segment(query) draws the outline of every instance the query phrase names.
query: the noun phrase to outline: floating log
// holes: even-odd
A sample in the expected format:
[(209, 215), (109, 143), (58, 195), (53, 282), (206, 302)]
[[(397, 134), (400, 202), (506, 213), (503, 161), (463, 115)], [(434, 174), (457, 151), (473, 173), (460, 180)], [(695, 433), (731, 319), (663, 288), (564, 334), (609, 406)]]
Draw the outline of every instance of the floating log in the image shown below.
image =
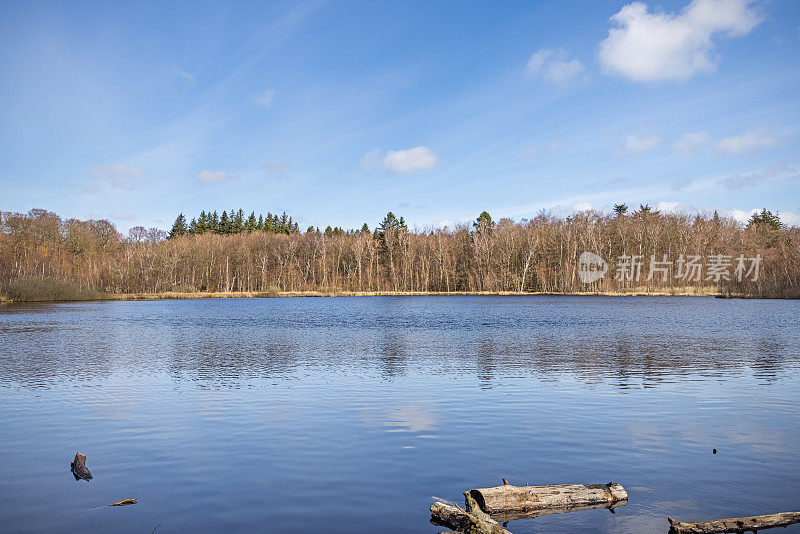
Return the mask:
[(515, 513), (522, 514), (549, 509), (568, 509), (576, 507), (599, 505), (606, 507), (627, 501), (628, 495), (622, 486), (613, 482), (606, 484), (575, 484), (532, 486), (517, 486), (506, 484), (497, 487), (474, 489), (468, 492), (483, 512), (493, 515)]
[(787, 512), (767, 515), (723, 519), (699, 522), (679, 522), (668, 516), (671, 534), (706, 534), (729, 533), (742, 533), (750, 531), (755, 532), (759, 530), (786, 526), (800, 522), (800, 512)]
[(139, 498), (128, 498), (130, 499), (126, 499), (107, 505), (108, 506), (125, 506), (130, 505), (137, 504), (137, 499)]
[(613, 513), (616, 508), (627, 505), (627, 500), (623, 500), (610, 504), (606, 503), (586, 505), (576, 505), (559, 507), (555, 507), (523, 511), (511, 511), (495, 513), (491, 515), (493, 519), (501, 523), (523, 519), (531, 519), (547, 515), (567, 513), (597, 509), (606, 509)]
[[(439, 526), (445, 526), (457, 532), (465, 534), (511, 534), (498, 523), (486, 514), (482, 512), (472, 500), (474, 510), (467, 511), (455, 505), (439, 502), (435, 502), (430, 509), (432, 517), (431, 522)], [(465, 499), (467, 499), (467, 505), (469, 510), (471, 497), (467, 497), (468, 492), (465, 492)]]
[(93, 478), (93, 476), (88, 469), (85, 464), (86, 459), (85, 455), (77, 452), (75, 458), (69, 467), (71, 467), (71, 471), (76, 480), (89, 480)]

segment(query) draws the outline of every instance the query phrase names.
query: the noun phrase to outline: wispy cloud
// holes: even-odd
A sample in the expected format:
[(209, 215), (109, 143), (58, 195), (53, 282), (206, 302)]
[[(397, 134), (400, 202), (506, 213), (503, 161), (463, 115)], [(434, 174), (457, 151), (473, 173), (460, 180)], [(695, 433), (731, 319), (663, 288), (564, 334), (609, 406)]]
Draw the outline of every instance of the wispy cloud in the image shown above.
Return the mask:
[(422, 146), (402, 150), (383, 152), (380, 148), (372, 149), (363, 156), (360, 163), (360, 168), (362, 172), (369, 174), (381, 169), (396, 174), (408, 174), (420, 172), (435, 168), (438, 162), (438, 157), (430, 148)]
[(682, 190), (688, 187), (692, 182), (692, 180), (687, 178), (679, 178), (672, 181), (670, 185), (671, 185), (673, 191), (677, 192)]
[(532, 146), (524, 150), (521, 155), (524, 158), (528, 159), (547, 158), (560, 151), (564, 150), (568, 146), (564, 143), (555, 141), (542, 145)]
[(626, 137), (624, 144), (624, 152), (631, 154), (638, 154), (646, 152), (656, 148), (662, 144), (662, 139), (659, 137), (654, 135), (650, 136), (643, 136), (632, 134)]
[(714, 44), (712, 38), (716, 33), (725, 33), (732, 36), (741, 36), (750, 32), (760, 21), (760, 17), (752, 7), (750, 0), (694, 0), (678, 14), (650, 11), (645, 3), (635, 2), (625, 6), (610, 19), (617, 26), (609, 30), (608, 37), (600, 43), (599, 60), (605, 70), (639, 82), (650, 82), (662, 80), (685, 80), (698, 73), (712, 71), (716, 66), (713, 54)]
[(758, 149), (774, 147), (778, 144), (778, 140), (773, 136), (762, 130), (752, 130), (741, 135), (722, 139), (718, 144), (717, 147), (720, 152), (731, 154), (739, 154), (757, 151)]
[(729, 189), (739, 189), (756, 186), (766, 181), (777, 178), (796, 178), (800, 177), (800, 169), (797, 165), (787, 164), (779, 164), (763, 170), (736, 174), (720, 179), (718, 183)]
[(197, 174), (195, 178), (197, 182), (207, 184), (227, 182), (230, 178), (228, 174), (224, 172), (220, 171), (203, 170)]
[(563, 49), (555, 49), (543, 48), (532, 54), (527, 63), (526, 70), (529, 74), (541, 75), (541, 77), (548, 81), (562, 83), (573, 79), (581, 74), (586, 69), (578, 59), (569, 59), (569, 53)]
[(109, 189), (117, 189), (131, 191), (140, 185), (144, 179), (144, 173), (142, 170), (121, 165), (100, 165), (91, 170), (92, 183), (83, 188), (88, 193), (98, 193), (103, 192)]
[(699, 154), (708, 141), (708, 136), (707, 132), (692, 132), (683, 134), (673, 145), (673, 148), (677, 151), (689, 157), (693, 157)]
[(191, 73), (184, 71), (178, 71), (177, 73), (178, 77), (186, 83), (189, 84), (193, 83), (195, 80), (195, 76)]
[(259, 107), (266, 107), (272, 104), (275, 96), (275, 90), (267, 90), (260, 93), (252, 95), (251, 97), (254, 104)]
[(291, 160), (287, 159), (263, 164), (260, 168), (272, 174), (279, 174), (283, 173), (289, 169), (292, 164)]
[(382, 150), (378, 148), (375, 148), (365, 153), (360, 162), (360, 169), (363, 173), (370, 174), (375, 172), (382, 167), (382, 160), (384, 155)]

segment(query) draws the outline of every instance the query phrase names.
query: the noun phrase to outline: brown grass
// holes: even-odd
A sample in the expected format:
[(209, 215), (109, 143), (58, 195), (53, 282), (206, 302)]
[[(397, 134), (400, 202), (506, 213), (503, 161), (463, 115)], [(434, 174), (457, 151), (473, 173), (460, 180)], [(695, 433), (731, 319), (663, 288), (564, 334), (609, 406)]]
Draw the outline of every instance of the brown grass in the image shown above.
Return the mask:
[(82, 287), (74, 282), (52, 278), (24, 277), (12, 280), (2, 288), (3, 300), (9, 300), (15, 302), (45, 302), (68, 301), (82, 301), (101, 300), (107, 297), (103, 293)]
[(250, 292), (177, 292), (116, 294), (108, 295), (109, 298), (117, 300), (148, 300), (181, 299), (228, 298), (263, 298), (286, 297), (358, 297), (381, 296), (480, 295), (506, 295), (510, 296), (533, 295), (561, 295), (634, 296), (719, 296), (719, 292), (713, 287), (700, 288), (686, 287), (667, 290), (659, 290), (647, 291), (639, 289), (613, 291), (561, 293), (488, 291), (476, 292), (422, 292), (400, 291), (290, 291)]

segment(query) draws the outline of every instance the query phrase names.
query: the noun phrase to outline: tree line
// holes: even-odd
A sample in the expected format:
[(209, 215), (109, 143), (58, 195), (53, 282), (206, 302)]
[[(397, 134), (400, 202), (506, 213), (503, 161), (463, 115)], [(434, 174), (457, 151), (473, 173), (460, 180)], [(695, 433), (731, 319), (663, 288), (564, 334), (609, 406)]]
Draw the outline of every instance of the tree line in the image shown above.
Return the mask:
[[(182, 229), (180, 225), (168, 234), (156, 228), (135, 227), (123, 236), (109, 221), (65, 219), (43, 209), (23, 213), (0, 212), (0, 285), (24, 278), (68, 280), (88, 290), (114, 293), (323, 291), (402, 292), (536, 292), (559, 293), (628, 291), (677, 292), (720, 292), (734, 295), (800, 297), (800, 228), (784, 226), (778, 215), (766, 210), (755, 214), (747, 225), (716, 215), (663, 214), (646, 205), (630, 212), (623, 203), (610, 214), (587, 211), (561, 218), (545, 212), (527, 220), (494, 219), (485, 211), (474, 220), (451, 228), (409, 229), (403, 218), (390, 213), (373, 229), (312, 228), (301, 233), (290, 216), (244, 217), (240, 209), (225, 219), (206, 212)], [(587, 251), (606, 259), (608, 274), (589, 284), (581, 279), (581, 254)], [(753, 262), (737, 264), (737, 259), (758, 259), (758, 279), (753, 281)], [(727, 276), (707, 276), (721, 265), (728, 267)], [(658, 276), (648, 276), (648, 262), (658, 263)], [(688, 276), (687, 264), (701, 269)], [(629, 276), (618, 276), (627, 265)], [(749, 276), (742, 277), (744, 266)], [(617, 258), (627, 258), (625, 265)]]
[(299, 232), (298, 224), (289, 216), (285, 212), (280, 216), (268, 212), (266, 217), (260, 214), (257, 219), (254, 211), (246, 218), (243, 209), (237, 211), (231, 210), (230, 214), (224, 210), (220, 216), (216, 211), (206, 213), (204, 209), (197, 218), (192, 218), (188, 225), (183, 212), (178, 215), (167, 238), (172, 238), (189, 234), (202, 234), (206, 233), (221, 234), (237, 234), (245, 232), (250, 233), (260, 231), (287, 235)]

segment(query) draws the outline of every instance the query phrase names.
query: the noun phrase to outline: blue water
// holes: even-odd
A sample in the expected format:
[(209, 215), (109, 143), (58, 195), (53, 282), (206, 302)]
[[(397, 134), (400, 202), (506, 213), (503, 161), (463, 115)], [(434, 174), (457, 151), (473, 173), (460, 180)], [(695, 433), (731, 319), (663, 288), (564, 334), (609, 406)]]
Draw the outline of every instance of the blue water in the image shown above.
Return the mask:
[[(629, 503), (615, 511), (592, 510), (510, 522), (507, 528), (515, 533), (667, 532), (666, 516), (695, 520), (800, 510), (800, 302), (667, 297), (434, 296), (427, 297), (298, 298), (76, 303), (0, 306), (0, 438), (5, 458), (0, 485), (0, 530), (7, 532), (190, 532), (330, 532), (435, 533), (444, 529), (429, 524), (431, 495), (462, 503), (462, 490), (500, 484), (502, 476), (517, 484), (620, 482), (629, 490)], [(68, 465), (78, 450), (86, 455), (94, 480), (75, 481)], [(110, 508), (103, 505), (138, 496), (138, 505)], [(780, 532), (800, 532), (798, 525)]]

